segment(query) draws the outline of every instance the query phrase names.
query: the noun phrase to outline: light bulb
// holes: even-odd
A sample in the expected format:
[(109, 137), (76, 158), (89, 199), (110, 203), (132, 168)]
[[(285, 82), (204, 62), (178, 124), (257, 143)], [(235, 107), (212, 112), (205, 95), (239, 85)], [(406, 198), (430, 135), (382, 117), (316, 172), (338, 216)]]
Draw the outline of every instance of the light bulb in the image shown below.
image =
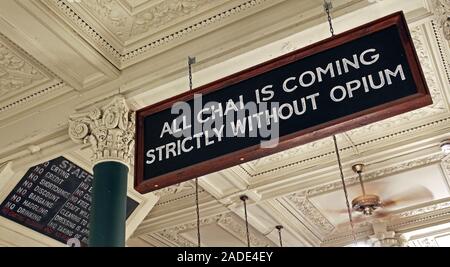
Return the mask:
[(450, 140), (445, 140), (447, 141), (443, 141), (440, 146), (443, 153), (447, 155), (448, 154), (450, 154)]

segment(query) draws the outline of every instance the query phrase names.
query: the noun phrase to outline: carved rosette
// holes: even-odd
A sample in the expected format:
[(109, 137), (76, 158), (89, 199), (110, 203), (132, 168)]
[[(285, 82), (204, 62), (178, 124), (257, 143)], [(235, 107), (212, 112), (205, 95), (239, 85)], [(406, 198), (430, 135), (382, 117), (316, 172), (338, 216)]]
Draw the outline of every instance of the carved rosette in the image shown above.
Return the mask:
[(450, 41), (450, 0), (435, 0), (435, 16), (436, 16), (440, 26), (443, 30), (444, 37), (448, 40)]
[(133, 157), (135, 133), (135, 113), (130, 111), (123, 96), (116, 96), (109, 104), (101, 108), (95, 108), (89, 112), (77, 114), (70, 117), (69, 122), (69, 135), (72, 140), (78, 143), (90, 144), (93, 151), (93, 155), (92, 160), (94, 164), (103, 161), (119, 161), (129, 165)]

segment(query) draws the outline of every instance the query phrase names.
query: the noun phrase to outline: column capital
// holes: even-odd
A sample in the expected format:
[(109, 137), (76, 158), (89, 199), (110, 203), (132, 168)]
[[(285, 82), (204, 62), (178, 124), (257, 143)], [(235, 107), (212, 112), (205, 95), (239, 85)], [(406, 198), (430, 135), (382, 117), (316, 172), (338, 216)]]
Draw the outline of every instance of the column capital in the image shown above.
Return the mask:
[(94, 164), (104, 161), (118, 161), (129, 166), (133, 157), (135, 134), (135, 112), (131, 111), (128, 107), (125, 99), (122, 95), (118, 95), (108, 104), (100, 108), (95, 108), (90, 111), (72, 115), (69, 119), (69, 136), (74, 142), (79, 143), (90, 144), (93, 152), (92, 160)]

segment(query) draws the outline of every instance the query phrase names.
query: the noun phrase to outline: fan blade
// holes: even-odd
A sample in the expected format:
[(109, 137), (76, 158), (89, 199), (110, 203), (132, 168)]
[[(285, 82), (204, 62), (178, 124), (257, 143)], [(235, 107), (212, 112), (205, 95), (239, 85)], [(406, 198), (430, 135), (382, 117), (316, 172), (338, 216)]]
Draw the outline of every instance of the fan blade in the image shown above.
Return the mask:
[(399, 203), (398, 202), (397, 200), (387, 199), (389, 200), (382, 201), (381, 206), (383, 208), (387, 208), (393, 206), (394, 206)]
[(376, 180), (376, 181), (365, 184), (364, 183), (366, 194), (373, 194), (380, 195), (382, 192), (384, 195), (388, 195), (390, 196), (395, 194), (398, 192), (397, 188), (392, 186), (392, 182), (379, 180)]
[[(332, 210), (328, 209), (324, 209), (324, 212), (327, 212), (337, 214), (348, 214), (348, 210), (346, 208), (344, 209)], [(353, 209), (349, 210), (352, 212), (353, 212)]]
[(372, 216), (374, 218), (381, 218), (386, 217), (392, 215), (389, 212), (377, 210), (375, 211), (374, 212)]
[(406, 191), (399, 194), (392, 199), (390, 199), (382, 201), (382, 207), (388, 207), (396, 205), (398, 205), (404, 202), (421, 201), (431, 200), (434, 197), (431, 191), (427, 188), (423, 186), (418, 186), (420, 187), (417, 187), (412, 190)]
[[(358, 215), (356, 216), (352, 216), (352, 222), (354, 225), (359, 224), (365, 222), (369, 220), (369, 217), (362, 215)], [(338, 229), (342, 229), (343, 230), (350, 227), (349, 224), (349, 220), (350, 219), (346, 218), (347, 219), (336, 225), (337, 230)]]
[(352, 220), (353, 224), (358, 224), (366, 221), (370, 219), (368, 218), (371, 216), (359, 215), (361, 216), (352, 217)]
[(366, 193), (371, 194), (369, 193), (383, 192), (381, 191), (386, 192), (386, 189), (389, 188), (389, 183), (385, 181), (376, 180), (378, 181), (369, 182), (365, 181), (364, 180), (364, 185), (366, 192)]

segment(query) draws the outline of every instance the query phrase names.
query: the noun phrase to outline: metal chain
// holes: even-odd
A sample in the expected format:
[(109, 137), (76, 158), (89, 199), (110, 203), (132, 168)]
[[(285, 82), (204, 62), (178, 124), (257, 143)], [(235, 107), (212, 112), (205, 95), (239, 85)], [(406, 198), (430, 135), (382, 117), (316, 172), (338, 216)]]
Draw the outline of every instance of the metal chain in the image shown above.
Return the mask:
[(239, 198), (243, 201), (244, 205), (244, 209), (245, 217), (246, 229), (247, 243), (248, 247), (250, 247), (250, 243), (249, 226), (248, 222), (247, 207), (246, 202), (248, 199), (249, 198), (245, 195), (244, 195)]
[(324, 8), (327, 15), (328, 22), (329, 24), (329, 29), (332, 37), (333, 35), (334, 37), (334, 29), (332, 23), (332, 19), (330, 13), (330, 12), (332, 8), (332, 4), (331, 0), (327, 1), (328, 0), (324, 0)]
[(196, 190), (195, 197), (196, 206), (197, 222), (197, 237), (198, 247), (201, 247), (200, 229), (200, 218), (199, 201), (199, 193), (198, 178), (195, 178), (195, 192)]
[(189, 55), (188, 59), (189, 73), (189, 89), (192, 90), (193, 88), (192, 75), (193, 77), (192, 72), (192, 65), (196, 63), (196, 58), (194, 57), (190, 57)]
[[(201, 247), (201, 242), (200, 223), (200, 219), (199, 200), (199, 193), (198, 178), (195, 178), (195, 197), (197, 226), (197, 237), (198, 247)], [(192, 65), (196, 63), (196, 58), (194, 57), (188, 57), (189, 80), (189, 88), (190, 92), (193, 88), (192, 76)]]
[(283, 247), (282, 238), (281, 232), (283, 228), (283, 227), (282, 225), (278, 225), (275, 227), (278, 231), (279, 239), (280, 247)]
[(345, 183), (345, 182), (342, 165), (339, 151), (337, 143), (336, 137), (337, 136), (333, 135), (333, 138), (336, 156), (337, 156), (338, 164), (340, 172), (341, 181), (343, 186), (343, 191), (344, 191), (347, 208), (348, 215), (351, 227), (352, 234), (354, 242), (355, 240), (356, 242), (356, 237), (355, 235), (353, 221), (349, 201), (347, 189)]
[[(343, 187), (343, 191), (344, 191), (347, 209), (349, 219), (351, 227), (352, 236), (354, 241), (356, 242), (356, 236), (354, 230), (354, 226), (353, 221), (349, 199), (344, 177), (342, 165), (339, 151), (337, 143), (336, 137), (337, 136), (333, 135), (333, 139), (334, 145), (339, 167), (341, 180)], [(332, 37), (334, 36), (334, 30), (332, 22), (332, 18), (330, 13), (332, 8), (333, 8), (331, 0), (324, 0), (324, 8), (327, 15), (327, 16), (329, 27), (330, 32)]]

